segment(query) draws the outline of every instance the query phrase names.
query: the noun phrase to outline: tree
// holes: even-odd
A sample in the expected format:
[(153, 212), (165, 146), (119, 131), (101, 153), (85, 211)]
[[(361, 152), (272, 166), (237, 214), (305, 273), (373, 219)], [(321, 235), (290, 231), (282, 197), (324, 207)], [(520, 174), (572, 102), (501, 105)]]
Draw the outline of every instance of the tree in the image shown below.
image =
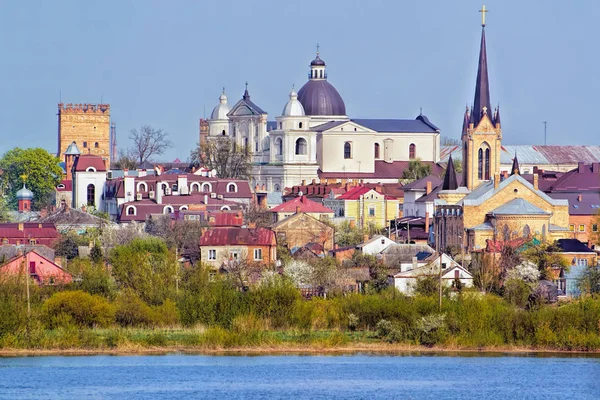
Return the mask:
[(260, 227), (266, 227), (270, 226), (273, 222), (273, 213), (266, 208), (258, 206), (259, 205), (252, 204), (248, 209), (244, 215), (244, 218), (247, 223), (251, 223), (255, 224), (257, 228)]
[(200, 249), (199, 245), (202, 234), (206, 224), (200, 221), (186, 220), (172, 221), (169, 215), (160, 215), (149, 218), (146, 223), (146, 232), (151, 235), (159, 237), (164, 240), (168, 247), (172, 249), (176, 249), (179, 255), (183, 255), (189, 258), (193, 265), (200, 259)]
[(139, 131), (136, 129), (131, 130), (129, 138), (134, 141), (134, 146), (131, 150), (131, 154), (139, 162), (138, 166), (149, 160), (153, 155), (160, 155), (164, 153), (164, 151), (172, 146), (171, 142), (168, 138), (168, 133), (159, 128), (158, 130), (147, 125), (142, 125)]
[(444, 136), (442, 136), (440, 141), (441, 146), (457, 146), (461, 145), (461, 140), (459, 139), (451, 138)]
[(432, 171), (431, 165), (423, 163), (419, 158), (408, 161), (410, 162), (408, 168), (403, 171), (402, 179), (407, 179), (412, 181), (420, 179), (427, 176), (431, 175)]
[(593, 266), (588, 266), (580, 277), (578, 285), (582, 293), (589, 294), (600, 294), (600, 267), (595, 265)]
[(473, 282), (475, 286), (485, 293), (490, 292), (498, 286), (499, 278), (493, 260), (494, 254), (486, 253), (472, 253), (472, 260), (470, 268), (470, 272), (473, 274)]
[(190, 155), (192, 162), (205, 167), (211, 170), (216, 170), (216, 175), (220, 178), (226, 178), (249, 179), (251, 172), (251, 153), (237, 144), (235, 140), (225, 137), (215, 138), (198, 145), (197, 149), (193, 150)]
[(59, 159), (41, 148), (33, 148), (27, 149), (15, 148), (5, 153), (0, 160), (0, 168), (3, 172), (0, 179), (3, 191), (7, 196), (9, 206), (15, 208), (17, 204), (16, 192), (22, 188), (24, 179), (25, 179), (28, 189), (32, 191), (34, 195), (33, 202), (34, 209), (40, 209), (47, 206), (51, 203), (56, 186), (60, 183), (62, 175), (62, 169), (59, 165)]
[(110, 164), (113, 169), (122, 170), (128, 169), (129, 170), (134, 170), (138, 168), (138, 163), (136, 155), (132, 154), (132, 150), (126, 151), (119, 151), (119, 157), (114, 163)]
[(543, 243), (535, 244), (531, 243), (522, 251), (523, 258), (535, 263), (540, 273), (540, 279), (544, 280), (551, 278), (551, 268), (563, 268), (568, 266), (568, 264), (564, 258), (560, 254), (562, 251), (556, 243)]

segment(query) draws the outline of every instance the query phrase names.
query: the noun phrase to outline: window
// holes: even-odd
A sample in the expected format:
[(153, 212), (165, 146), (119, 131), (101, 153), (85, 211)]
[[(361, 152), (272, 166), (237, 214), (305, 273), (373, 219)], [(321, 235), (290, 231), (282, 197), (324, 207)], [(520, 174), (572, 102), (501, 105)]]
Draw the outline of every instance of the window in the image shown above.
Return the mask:
[(97, 148), (99, 147), (99, 143), (97, 142), (95, 142), (94, 147)]
[(526, 224), (523, 228), (523, 237), (526, 238), (530, 237), (531, 235), (531, 231), (529, 225)]
[(262, 254), (262, 249), (258, 248), (259, 249), (254, 249), (254, 260), (257, 261), (261, 261), (263, 259)]
[(370, 205), (368, 212), (370, 217), (375, 217), (375, 207), (371, 206)]
[(598, 225), (596, 224), (592, 224), (592, 231), (594, 232), (598, 232)]
[(352, 158), (352, 147), (351, 142), (345, 142), (344, 147), (344, 157), (345, 159), (349, 159)]
[(210, 183), (206, 183), (206, 182), (202, 184), (201, 191), (204, 192), (211, 192), (212, 190), (212, 185)]
[(209, 249), (208, 252), (208, 260), (216, 260), (216, 249)]
[(222, 132), (222, 136), (225, 136), (226, 134), (226, 132), (223, 128)]
[(485, 178), (486, 180), (490, 180), (490, 150), (488, 147), (485, 151)]
[(234, 183), (229, 183), (227, 186), (227, 192), (237, 192), (237, 185)]
[(126, 210), (126, 215), (133, 216), (137, 215), (136, 214), (136, 208), (133, 206), (128, 206)]
[(503, 240), (506, 241), (510, 240), (510, 229), (508, 225), (504, 225), (503, 230)]
[(411, 143), (409, 147), (409, 159), (415, 159), (416, 157), (416, 145), (413, 143)]
[(574, 224), (570, 224), (569, 227), (569, 231), (574, 232), (575, 230), (575, 226)]
[(478, 151), (478, 179), (481, 180), (483, 179), (483, 149), (480, 148)]
[(579, 232), (585, 232), (585, 226), (584, 224), (580, 224), (579, 227)]
[(255, 152), (258, 152), (259, 150), (259, 145), (258, 141), (255, 141)]
[(232, 260), (237, 260), (239, 257), (239, 253), (236, 251), (230, 251), (229, 255), (229, 259)]
[(163, 210), (163, 214), (167, 214), (175, 212), (174, 211), (174, 210), (172, 206), (165, 206)]
[(93, 184), (89, 184), (87, 187), (87, 205), (90, 206), (94, 206), (95, 204), (95, 187)]
[(84, 141), (83, 143), (83, 147), (86, 148), (87, 148), (87, 142)]
[(299, 122), (299, 129), (302, 129), (303, 127), (303, 123), (301, 122)]
[(379, 159), (380, 157), (380, 147), (379, 143), (375, 143), (374, 146), (374, 155), (375, 159)]
[(306, 155), (307, 153), (307, 142), (304, 138), (300, 138), (296, 140), (295, 149), (295, 154), (298, 155)]
[(30, 245), (36, 245), (37, 242), (36, 239), (30, 239), (29, 242)]

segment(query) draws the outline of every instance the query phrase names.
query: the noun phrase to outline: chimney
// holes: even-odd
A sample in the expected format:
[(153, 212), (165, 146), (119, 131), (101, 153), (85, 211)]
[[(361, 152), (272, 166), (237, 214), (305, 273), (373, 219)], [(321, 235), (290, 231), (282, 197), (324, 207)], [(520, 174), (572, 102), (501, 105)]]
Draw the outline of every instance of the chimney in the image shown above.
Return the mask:
[(577, 199), (580, 203), (582, 200), (582, 194), (580, 194), (577, 196)]
[(539, 190), (539, 176), (538, 174), (534, 174), (533, 177), (533, 185), (535, 190)]
[(351, 184), (350, 183), (346, 183), (345, 185), (345, 189), (346, 191), (350, 191), (351, 187)]
[(413, 256), (412, 259), (412, 268), (410, 269), (416, 269), (418, 265), (418, 260), (416, 256)]
[(497, 189), (499, 187), (500, 179), (500, 174), (498, 173), (497, 172), (494, 176), (494, 189)]
[(313, 184), (311, 185), (315, 185), (316, 183), (316, 179), (312, 179), (311, 183)]
[(251, 229), (256, 229), (256, 222), (249, 222), (248, 224), (248, 228)]
[(300, 206), (296, 206), (296, 214), (299, 214), (301, 212), (301, 208)]
[(428, 233), (429, 231), (430, 219), (429, 212), (426, 212), (425, 215), (425, 232)]
[(128, 169), (126, 168), (123, 170), (124, 176), (128, 176)]
[(18, 230), (22, 232), (23, 230), (24, 232), (24, 225), (23, 223), (19, 223), (18, 226)]
[(509, 171), (503, 171), (502, 174), (503, 179), (507, 179), (509, 175), (508, 172)]
[(306, 186), (306, 180), (303, 179), (301, 182), (301, 186)]
[(585, 173), (585, 163), (583, 162), (579, 162), (578, 165), (578, 173)]
[(432, 185), (431, 181), (427, 181), (426, 184), (426, 195), (430, 194), (432, 190)]
[(208, 196), (206, 193), (204, 196), (204, 204), (207, 205), (208, 203)]
[(533, 169), (533, 174), (537, 174), (539, 169), (538, 166), (534, 166)]

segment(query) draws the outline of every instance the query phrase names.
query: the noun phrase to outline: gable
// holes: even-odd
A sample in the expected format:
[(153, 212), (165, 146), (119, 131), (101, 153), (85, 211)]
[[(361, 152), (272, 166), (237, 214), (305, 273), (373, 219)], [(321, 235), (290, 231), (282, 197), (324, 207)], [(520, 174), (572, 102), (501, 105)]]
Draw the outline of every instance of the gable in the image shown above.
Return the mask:
[(272, 225), (272, 229), (275, 231), (283, 231), (291, 229), (323, 230), (333, 229), (323, 222), (311, 216), (304, 213), (299, 214), (294, 214)]
[(331, 133), (366, 133), (373, 134), (377, 133), (377, 132), (364, 126), (352, 121), (348, 121), (337, 125), (331, 128), (325, 130), (322, 132)]
[(249, 107), (245, 105), (242, 105), (238, 107), (230, 112), (230, 115), (236, 116), (240, 116), (253, 115), (255, 114)]
[(481, 119), (479, 123), (475, 128), (474, 126), (474, 133), (477, 134), (496, 134), (497, 132), (490, 119), (488, 114), (485, 114)]

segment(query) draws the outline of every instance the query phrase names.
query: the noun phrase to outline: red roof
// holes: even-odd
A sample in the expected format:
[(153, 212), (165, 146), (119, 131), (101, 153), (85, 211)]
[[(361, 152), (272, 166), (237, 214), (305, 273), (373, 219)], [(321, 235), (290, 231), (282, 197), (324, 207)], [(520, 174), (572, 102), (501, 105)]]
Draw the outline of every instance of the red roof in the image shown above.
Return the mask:
[(263, 228), (256, 228), (254, 229), (238, 227), (216, 227), (207, 230), (202, 236), (200, 240), (200, 246), (221, 246), (238, 245), (269, 246), (275, 246), (276, 244), (275, 235), (273, 231)]
[[(58, 237), (58, 233), (53, 223), (2, 223), (0, 226), (0, 241), (2, 238), (15, 239), (45, 239)], [(18, 228), (22, 225), (22, 229)]]
[[(347, 192), (336, 199), (341, 200), (359, 200), (361, 196), (362, 196), (372, 190), (381, 195), (383, 194), (374, 188), (363, 185), (359, 185), (351, 189)], [(385, 195), (385, 199), (395, 199), (394, 197)]]
[[(374, 171), (373, 173), (358, 173), (354, 172), (350, 173), (340, 172), (323, 172), (319, 169), (318, 174), (319, 178), (324, 179), (336, 178), (341, 179), (397, 179), (401, 178), (405, 169), (408, 169), (409, 165), (409, 161), (396, 161), (389, 163), (382, 160), (376, 160)], [(444, 169), (439, 165), (430, 161), (422, 161), (422, 164), (430, 165), (432, 169), (432, 174), (439, 175), (443, 173)]]
[(301, 196), (288, 201), (275, 207), (270, 210), (273, 212), (296, 212), (298, 211), (306, 213), (334, 213), (334, 211), (329, 208), (309, 199), (305, 196)]
[(97, 172), (107, 172), (106, 166), (101, 156), (89, 154), (82, 154), (76, 158), (75, 162), (73, 167), (75, 171), (80, 172), (85, 172), (89, 167), (93, 168)]
[(56, 191), (61, 192), (71, 192), (72, 190), (72, 180), (62, 180), (60, 184), (56, 187)]

